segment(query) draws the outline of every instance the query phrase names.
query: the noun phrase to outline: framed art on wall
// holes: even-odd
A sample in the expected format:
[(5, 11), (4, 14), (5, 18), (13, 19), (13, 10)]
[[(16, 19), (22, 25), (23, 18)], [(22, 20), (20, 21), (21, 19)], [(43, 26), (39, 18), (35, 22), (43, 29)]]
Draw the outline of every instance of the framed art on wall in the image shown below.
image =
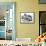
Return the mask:
[(29, 24), (34, 23), (34, 13), (33, 12), (29, 13), (31, 12), (21, 12), (20, 15), (20, 23), (22, 23)]

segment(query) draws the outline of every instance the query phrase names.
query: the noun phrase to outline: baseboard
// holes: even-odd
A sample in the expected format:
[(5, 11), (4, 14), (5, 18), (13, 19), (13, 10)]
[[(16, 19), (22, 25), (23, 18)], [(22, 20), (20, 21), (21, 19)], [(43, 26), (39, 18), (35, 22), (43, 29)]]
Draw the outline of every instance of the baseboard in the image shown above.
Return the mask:
[(24, 42), (22, 41), (27, 42), (31, 42), (33, 40), (30, 38), (16, 38), (16, 41), (20, 42), (20, 41)]

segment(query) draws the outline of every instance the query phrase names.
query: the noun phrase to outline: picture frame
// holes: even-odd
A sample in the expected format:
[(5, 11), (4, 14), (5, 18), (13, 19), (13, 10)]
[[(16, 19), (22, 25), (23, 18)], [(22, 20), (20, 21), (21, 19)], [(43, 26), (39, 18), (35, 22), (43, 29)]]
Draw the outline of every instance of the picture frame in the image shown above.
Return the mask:
[(33, 24), (34, 22), (34, 13), (32, 12), (21, 12), (20, 15), (20, 23), (25, 24)]
[(46, 4), (46, 0), (38, 0), (39, 2), (39, 4)]

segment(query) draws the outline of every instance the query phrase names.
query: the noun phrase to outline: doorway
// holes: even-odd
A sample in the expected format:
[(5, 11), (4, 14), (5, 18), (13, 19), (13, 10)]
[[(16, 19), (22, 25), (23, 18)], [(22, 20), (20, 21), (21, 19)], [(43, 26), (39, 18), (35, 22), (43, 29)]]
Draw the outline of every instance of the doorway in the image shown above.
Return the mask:
[(15, 3), (13, 2), (2, 2), (4, 3), (0, 3), (0, 40), (15, 40), (16, 36), (15, 35), (15, 28), (16, 30), (15, 23)]
[(45, 33), (46, 31), (46, 11), (39, 11), (39, 35)]

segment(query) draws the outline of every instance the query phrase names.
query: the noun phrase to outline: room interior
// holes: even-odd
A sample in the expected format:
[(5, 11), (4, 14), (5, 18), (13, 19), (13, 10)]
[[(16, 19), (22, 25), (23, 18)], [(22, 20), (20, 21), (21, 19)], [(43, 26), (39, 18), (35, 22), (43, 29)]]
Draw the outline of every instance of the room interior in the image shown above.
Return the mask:
[[(46, 4), (41, 4), (39, 3), (39, 0), (25, 0), (23, 1), (23, 0), (4, 0), (3, 1), (1, 0), (0, 2), (15, 2), (15, 19), (16, 21), (15, 21), (15, 36), (17, 40), (17, 38), (20, 38), (21, 39), (21, 38), (29, 38), (32, 39), (34, 42), (37, 37), (44, 32), (40, 31), (41, 30), (43, 29), (43, 30), (46, 30), (45, 28), (46, 28), (46, 26), (41, 28), (40, 26), (41, 23), (40, 23), (40, 18), (39, 18), (40, 11), (45, 11), (45, 15), (46, 15)], [(20, 14), (21, 12), (33, 12), (34, 13), (34, 23), (33, 24), (22, 24), (20, 23)], [(1, 14), (0, 15), (4, 14), (4, 11), (6, 12), (6, 9), (4, 10), (3, 8), (2, 10), (0, 9), (1, 11), (0, 12)], [(2, 16), (0, 17), (0, 21), (1, 19), (4, 20), (5, 17), (4, 16), (2, 17)], [(10, 32), (13, 30), (10, 30)], [(41, 17), (42, 20), (42, 17)], [(3, 13), (2, 12), (3, 11)], [(43, 20), (45, 22), (45, 21)], [(8, 10), (7, 11), (8, 11)], [(43, 13), (44, 14), (44, 13)], [(44, 17), (43, 17), (44, 18)], [(45, 19), (46, 20), (46, 19)], [(4, 22), (3, 22), (4, 23)], [(4, 24), (3, 24), (4, 25)], [(4, 27), (3, 27), (4, 28)], [(45, 32), (45, 31), (44, 31)], [(1, 34), (1, 33), (0, 33)], [(4, 35), (4, 34), (3, 34)]]

